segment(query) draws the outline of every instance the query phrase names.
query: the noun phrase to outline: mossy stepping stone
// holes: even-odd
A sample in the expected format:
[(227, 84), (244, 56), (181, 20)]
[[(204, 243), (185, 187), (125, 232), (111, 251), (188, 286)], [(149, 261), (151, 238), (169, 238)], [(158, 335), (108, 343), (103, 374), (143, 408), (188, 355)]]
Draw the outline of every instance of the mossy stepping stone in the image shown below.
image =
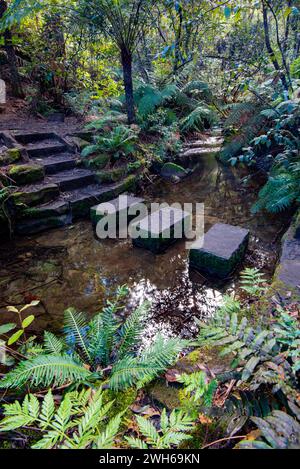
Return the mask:
[(249, 242), (249, 231), (243, 228), (225, 224), (217, 223), (205, 234), (203, 246), (199, 248), (199, 241), (194, 243), (191, 248), (189, 255), (190, 266), (203, 273), (223, 279), (229, 276), (243, 259)]
[(180, 209), (172, 207), (163, 207), (140, 221), (133, 223), (130, 227), (130, 234), (134, 246), (141, 247), (151, 251), (154, 253), (159, 253), (164, 251), (171, 245), (179, 239), (184, 238), (185, 234), (190, 230), (192, 221), (191, 214)]

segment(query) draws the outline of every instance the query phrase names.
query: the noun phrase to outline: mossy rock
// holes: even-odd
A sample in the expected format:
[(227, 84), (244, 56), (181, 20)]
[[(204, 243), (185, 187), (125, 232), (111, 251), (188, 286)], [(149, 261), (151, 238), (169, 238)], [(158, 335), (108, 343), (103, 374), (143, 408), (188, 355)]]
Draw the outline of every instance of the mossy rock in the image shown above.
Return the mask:
[(59, 203), (55, 203), (46, 207), (42, 207), (38, 208), (34, 207), (26, 208), (21, 212), (18, 218), (25, 219), (36, 219), (36, 220), (45, 218), (61, 216), (67, 214), (70, 210), (68, 202), (61, 202)]
[(89, 168), (96, 169), (100, 170), (105, 168), (109, 162), (110, 159), (108, 155), (99, 155), (91, 159), (84, 159), (84, 165)]
[(181, 180), (187, 176), (189, 174), (187, 170), (186, 170), (181, 166), (174, 163), (168, 162), (169, 163), (165, 163), (161, 169), (160, 173), (163, 178), (168, 179), (172, 181), (177, 182)]
[(112, 419), (118, 414), (125, 411), (125, 413), (123, 417), (123, 421), (131, 416), (131, 410), (128, 408), (133, 405), (137, 397), (137, 390), (134, 388), (130, 388), (123, 391), (116, 392), (109, 389), (104, 390), (104, 404), (109, 402), (114, 401), (113, 405), (110, 409), (107, 415), (108, 420)]
[(147, 391), (151, 398), (158, 402), (162, 407), (166, 407), (170, 410), (172, 410), (179, 407), (181, 403), (180, 401), (180, 397), (179, 393), (180, 389), (173, 386), (168, 386), (166, 382), (161, 381), (157, 381), (149, 387)]
[(111, 183), (116, 182), (121, 180), (122, 178), (126, 173), (126, 168), (119, 168), (97, 172), (96, 177), (97, 182), (102, 183)]
[(107, 201), (111, 198), (115, 198), (122, 194), (126, 192), (130, 192), (134, 193), (136, 190), (139, 179), (139, 176), (135, 175), (129, 175), (122, 181), (118, 183), (115, 183), (115, 187), (112, 187), (111, 195), (113, 195), (108, 199), (102, 201)]
[(21, 157), (21, 152), (19, 149), (15, 148), (12, 148), (5, 151), (4, 154), (0, 155), (0, 166), (6, 165), (10, 165), (16, 163), (21, 160), (22, 156)]
[(90, 142), (82, 138), (75, 136), (73, 136), (69, 138), (70, 142), (77, 147), (78, 150), (82, 151), (86, 146), (90, 145)]
[(22, 165), (14, 165), (9, 168), (7, 175), (18, 185), (22, 185), (31, 184), (40, 181), (44, 179), (45, 174), (43, 166), (35, 165), (26, 164)]
[(60, 193), (58, 185), (54, 184), (48, 184), (39, 189), (33, 190), (29, 192), (21, 192), (19, 191), (12, 194), (11, 198), (13, 202), (16, 207), (24, 205), (28, 207), (32, 207), (49, 202), (57, 198)]

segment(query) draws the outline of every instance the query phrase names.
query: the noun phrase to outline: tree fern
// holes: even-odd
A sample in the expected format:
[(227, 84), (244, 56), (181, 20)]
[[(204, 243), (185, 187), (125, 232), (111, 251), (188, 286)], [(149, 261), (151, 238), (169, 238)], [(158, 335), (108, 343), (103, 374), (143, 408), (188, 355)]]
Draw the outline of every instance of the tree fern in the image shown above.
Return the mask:
[(216, 122), (216, 117), (213, 111), (205, 105), (201, 104), (188, 115), (181, 120), (180, 125), (181, 130), (183, 133), (194, 132), (199, 132), (203, 131), (207, 127), (212, 127)]

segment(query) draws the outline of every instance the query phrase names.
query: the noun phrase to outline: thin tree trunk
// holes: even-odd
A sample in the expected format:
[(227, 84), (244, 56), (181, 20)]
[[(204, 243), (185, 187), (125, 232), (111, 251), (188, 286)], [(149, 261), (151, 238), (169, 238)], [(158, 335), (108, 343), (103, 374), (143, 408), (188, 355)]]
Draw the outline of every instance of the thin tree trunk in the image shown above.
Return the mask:
[(266, 47), (271, 61), (276, 71), (278, 72), (283, 86), (286, 91), (289, 89), (287, 80), (285, 75), (282, 71), (279, 63), (277, 59), (274, 51), (271, 44), (269, 29), (268, 16), (267, 8), (265, 3), (264, 0), (262, 2), (263, 13), (263, 17), (264, 31)]
[[(9, 66), (10, 70), (11, 80), (11, 89), (13, 96), (20, 98), (24, 98), (24, 94), (19, 73), (18, 72), (16, 55), (12, 41), (12, 35), (10, 30), (5, 30), (3, 35), (4, 39), (4, 49), (6, 52)], [(7, 2), (3, 0), (0, 0), (0, 18), (2, 17), (7, 9)]]
[(126, 102), (127, 109), (128, 123), (131, 124), (135, 122), (135, 112), (134, 101), (133, 90), (132, 67), (132, 54), (125, 48), (121, 50), (121, 58), (123, 70), (124, 83)]

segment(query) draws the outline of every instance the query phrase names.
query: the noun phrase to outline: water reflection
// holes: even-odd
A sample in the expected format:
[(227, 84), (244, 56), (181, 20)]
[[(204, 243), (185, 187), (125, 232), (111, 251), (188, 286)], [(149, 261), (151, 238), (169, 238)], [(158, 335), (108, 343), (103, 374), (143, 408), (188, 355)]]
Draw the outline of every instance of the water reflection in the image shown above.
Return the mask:
[[(99, 242), (95, 239), (90, 222), (86, 221), (70, 227), (18, 240), (2, 245), (0, 249), (0, 309), (3, 321), (9, 319), (3, 308), (11, 304), (24, 304), (36, 298), (43, 300), (37, 312), (38, 319), (34, 325), (40, 330), (45, 328), (58, 329), (62, 326), (63, 309), (72, 306), (92, 314), (100, 309), (106, 297), (111, 295), (117, 285), (126, 283), (130, 288), (129, 308), (134, 308), (147, 298), (153, 303), (144, 337), (149, 337), (160, 331), (166, 335), (179, 334), (183, 337), (189, 337), (195, 333), (194, 317), (202, 319), (212, 315), (226, 293), (236, 289), (236, 278), (230, 279), (226, 285), (213, 286), (198, 274), (188, 272), (187, 253), (184, 242), (179, 242), (162, 255), (156, 256), (149, 252), (133, 247), (129, 240)], [(276, 242), (278, 232), (282, 229), (282, 221), (273, 217), (251, 215), (250, 208), (256, 197), (256, 187), (243, 187), (238, 176), (232, 169), (219, 166), (212, 155), (202, 159), (198, 171), (179, 185), (174, 185), (160, 181), (149, 188), (145, 194), (151, 201), (172, 203), (177, 202), (183, 203), (196, 202), (205, 204), (205, 231), (218, 221), (247, 227), (252, 233), (250, 248), (244, 264), (249, 266), (258, 265), (270, 276), (274, 268), (278, 246)]]

